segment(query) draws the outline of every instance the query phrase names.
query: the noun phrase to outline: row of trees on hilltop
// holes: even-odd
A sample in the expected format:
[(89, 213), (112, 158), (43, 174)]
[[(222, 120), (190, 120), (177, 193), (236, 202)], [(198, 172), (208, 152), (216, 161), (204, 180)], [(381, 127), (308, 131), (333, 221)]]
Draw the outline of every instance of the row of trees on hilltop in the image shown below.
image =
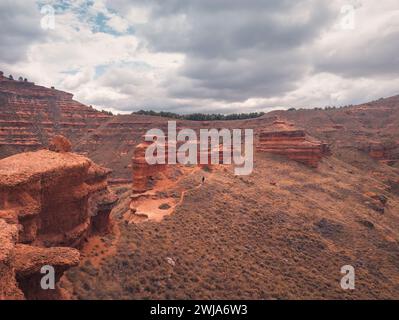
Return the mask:
[[(28, 79), (26, 78), (24, 78), (20, 76), (18, 79), (18, 81), (28, 82)], [(13, 74), (12, 76), (11, 73), (8, 77), (9, 80), (14, 80)], [(0, 71), (0, 75), (2, 76), (4, 75), (2, 71)]]
[(353, 106), (351, 103), (350, 105), (334, 106), (325, 106), (323, 109), (323, 107), (305, 108), (301, 108), (295, 109), (297, 108), (290, 108), (286, 110), (288, 111), (310, 111), (314, 110), (319, 111), (326, 111), (330, 110), (343, 109), (353, 107)]
[(230, 120), (239, 120), (256, 118), (261, 116), (265, 114), (264, 112), (238, 113), (228, 114), (227, 115), (221, 114), (213, 114), (195, 113), (183, 115), (171, 112), (163, 112), (165, 111), (158, 112), (151, 110), (140, 110), (131, 114), (147, 115), (165, 117), (182, 120), (203, 121), (207, 121)]

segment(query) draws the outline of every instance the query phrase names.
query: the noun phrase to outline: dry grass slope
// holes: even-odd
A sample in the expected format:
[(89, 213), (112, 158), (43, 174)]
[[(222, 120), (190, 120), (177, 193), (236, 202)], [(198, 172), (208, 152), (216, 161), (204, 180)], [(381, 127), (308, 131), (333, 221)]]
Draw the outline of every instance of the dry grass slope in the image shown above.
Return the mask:
[[(206, 182), (199, 188), (189, 191), (173, 214), (158, 223), (149, 221), (136, 224), (125, 224), (121, 218), (127, 206), (129, 191), (125, 193), (113, 214), (121, 233), (114, 255), (102, 260), (96, 268), (88, 255), (81, 266), (68, 272), (67, 276), (72, 283), (71, 289), (74, 298), (85, 299), (290, 299), (316, 298), (351, 299), (399, 298), (399, 248), (398, 244), (399, 220), (399, 197), (380, 177), (395, 174), (390, 167), (378, 166), (380, 171), (363, 171), (333, 157), (324, 160), (319, 168), (315, 170), (277, 156), (257, 155), (254, 174), (246, 177), (235, 177), (230, 168), (220, 168), (211, 174), (200, 171), (181, 181), (180, 186), (188, 189), (199, 182), (203, 175), (207, 176)], [(345, 291), (340, 288), (340, 268), (348, 263), (356, 268), (356, 291)], [(109, 250), (112, 242), (111, 234), (101, 250)], [(385, 196), (385, 205), (373, 199), (373, 195)], [(383, 207), (383, 213), (375, 209)]]

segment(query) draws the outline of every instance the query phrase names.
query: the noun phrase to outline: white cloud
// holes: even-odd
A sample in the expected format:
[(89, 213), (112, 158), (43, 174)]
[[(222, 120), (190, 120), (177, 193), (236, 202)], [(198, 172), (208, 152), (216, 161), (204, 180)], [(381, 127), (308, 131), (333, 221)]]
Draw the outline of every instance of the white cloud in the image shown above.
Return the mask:
[(141, 7), (132, 7), (130, 8), (129, 8), (127, 13), (125, 17), (132, 25), (148, 23), (150, 18), (150, 13), (148, 9)]
[[(268, 110), (278, 107), (307, 107), (348, 104), (396, 94), (399, 82), (399, 59), (397, 53), (399, 49), (399, 10), (396, 0), (339, 0), (322, 5), (316, 0), (302, 0), (295, 6), (287, 7), (284, 1), (264, 1), (259, 0), (216, 2), (209, 0), (176, 2), (171, 0), (153, 1), (149, 6), (146, 1), (96, 0), (91, 4), (84, 1), (70, 1), (69, 7), (56, 11), (56, 30), (39, 30), (40, 11), (33, 1), (23, 6), (22, 2), (17, 5), (2, 6), (4, 17), (12, 9), (16, 17), (22, 16), (28, 7), (32, 14), (29, 23), (32, 33), (23, 32), (24, 20), (18, 19), (7, 26), (9, 35), (2, 34), (0, 40), (9, 44), (9, 55), (0, 52), (0, 69), (15, 76), (21, 75), (41, 84), (71, 91), (79, 101), (108, 109), (128, 111), (149, 108), (185, 112), (222, 112)], [(351, 4), (356, 8), (354, 30), (344, 30), (339, 27), (341, 5)]]
[(113, 29), (114, 30), (120, 33), (123, 33), (127, 31), (129, 27), (129, 23), (124, 19), (121, 17), (117, 15), (111, 15), (108, 20), (107, 25)]
[(77, 72), (73, 74), (67, 74), (61, 83), (61, 86), (67, 90), (73, 91), (77, 90), (89, 82), (94, 78), (94, 69), (89, 67), (86, 67), (81, 69)]

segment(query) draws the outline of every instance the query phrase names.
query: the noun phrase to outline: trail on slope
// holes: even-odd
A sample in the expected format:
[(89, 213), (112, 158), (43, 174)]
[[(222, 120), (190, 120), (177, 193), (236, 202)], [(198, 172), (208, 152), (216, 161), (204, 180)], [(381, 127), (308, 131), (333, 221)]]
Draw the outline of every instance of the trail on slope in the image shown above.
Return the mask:
[[(162, 180), (149, 192), (143, 194), (138, 198), (134, 204), (136, 211), (134, 214), (127, 212), (126, 217), (129, 223), (140, 223), (146, 221), (151, 221), (160, 222), (165, 216), (173, 214), (177, 206), (182, 204), (187, 193), (198, 189), (203, 185), (203, 181), (191, 188), (180, 190), (182, 187), (180, 184), (183, 180), (201, 171), (201, 168), (197, 167), (188, 172), (185, 172), (180, 179), (176, 181), (172, 181), (169, 179)], [(156, 194), (167, 193), (171, 191), (175, 191), (180, 193), (179, 198), (168, 196), (170, 197), (160, 197)], [(207, 180), (212, 176), (212, 173), (207, 173)], [(164, 208), (160, 208), (163, 204)]]

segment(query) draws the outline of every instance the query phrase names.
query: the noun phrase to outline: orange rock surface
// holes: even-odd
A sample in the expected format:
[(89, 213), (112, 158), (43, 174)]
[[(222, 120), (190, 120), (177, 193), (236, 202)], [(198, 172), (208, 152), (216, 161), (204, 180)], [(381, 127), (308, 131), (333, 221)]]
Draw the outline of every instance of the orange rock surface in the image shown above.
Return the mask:
[(23, 293), (19, 288), (17, 284), (15, 274), (15, 270), (13, 264), (13, 258), (14, 250), (18, 232), (16, 225), (12, 225), (7, 223), (2, 219), (0, 219), (0, 287), (0, 300), (7, 299), (23, 299)]
[[(146, 161), (145, 156), (146, 150), (153, 142), (144, 140), (144, 141), (135, 147), (134, 154), (132, 158), (132, 190), (135, 194), (144, 192), (151, 189), (154, 185), (157, 176), (160, 172), (164, 172), (168, 165), (168, 142), (165, 143), (164, 155), (160, 155), (165, 158), (165, 164), (150, 164)], [(196, 157), (197, 165), (200, 167), (204, 167), (211, 168), (211, 156), (214, 152), (219, 158), (219, 163), (223, 163), (223, 145), (218, 146), (217, 150), (208, 150), (207, 155), (208, 163), (204, 164), (200, 164), (200, 155), (201, 157), (200, 145), (197, 141), (193, 141), (192, 144), (197, 144), (196, 148), (197, 152)], [(179, 154), (179, 148), (184, 142), (176, 142), (176, 162), (178, 163), (179, 156), (187, 156)], [(156, 150), (162, 150), (161, 148)]]
[(70, 152), (72, 148), (71, 142), (68, 139), (61, 135), (57, 135), (53, 137), (52, 137), (51, 141), (49, 145), (49, 150), (57, 152)]
[[(15, 284), (18, 280), (18, 287), (14, 289), (0, 288), (0, 298), (18, 298), (23, 297), (20, 293), (20, 288), (27, 298), (57, 298), (57, 290), (42, 291), (39, 287), (38, 280), (42, 276), (39, 271), (41, 266), (48, 264), (53, 266), (56, 270), (56, 280), (60, 278), (65, 270), (79, 262), (79, 251), (68, 247), (79, 247), (92, 232), (104, 232), (108, 227), (109, 214), (117, 199), (116, 195), (108, 190), (107, 180), (110, 170), (98, 166), (88, 159), (82, 156), (67, 152), (59, 153), (46, 150), (41, 150), (36, 152), (23, 153), (0, 160), (0, 236), (1, 240), (0, 253), (0, 266), (2, 279), (1, 284)], [(60, 245), (66, 248), (53, 248)]]
[(141, 193), (151, 188), (151, 180), (156, 172), (155, 165), (148, 164), (145, 158), (145, 153), (147, 148), (152, 142), (143, 142), (135, 147), (134, 155), (132, 159), (132, 189), (133, 193)]

